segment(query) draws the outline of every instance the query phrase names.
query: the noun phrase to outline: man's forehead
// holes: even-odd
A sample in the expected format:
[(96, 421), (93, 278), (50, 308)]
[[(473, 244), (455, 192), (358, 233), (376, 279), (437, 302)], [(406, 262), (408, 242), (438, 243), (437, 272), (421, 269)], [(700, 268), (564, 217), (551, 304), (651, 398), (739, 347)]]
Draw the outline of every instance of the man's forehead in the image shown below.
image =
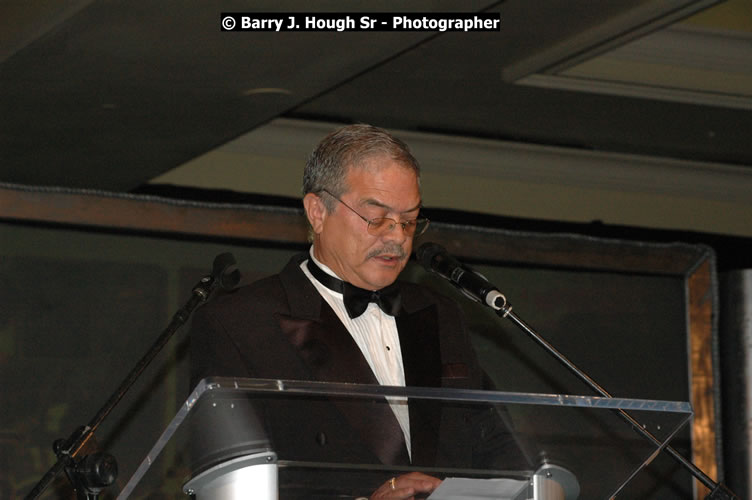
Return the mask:
[(366, 198), (360, 201), (364, 205), (374, 206), (380, 208), (390, 211), (395, 211), (399, 210), (400, 213), (406, 213), (413, 212), (420, 209), (422, 205), (422, 202), (419, 198), (416, 204), (411, 204), (406, 208), (402, 209), (398, 209), (398, 207), (395, 207), (381, 201), (381, 200), (374, 198)]
[(356, 175), (349, 184), (346, 194), (351, 194), (351, 201), (361, 206), (368, 206), (382, 208), (388, 211), (406, 213), (418, 210), (422, 204), (420, 193), (416, 178), (408, 168), (406, 172), (413, 175), (395, 183), (393, 179), (380, 178), (377, 173), (370, 172), (365, 175)]

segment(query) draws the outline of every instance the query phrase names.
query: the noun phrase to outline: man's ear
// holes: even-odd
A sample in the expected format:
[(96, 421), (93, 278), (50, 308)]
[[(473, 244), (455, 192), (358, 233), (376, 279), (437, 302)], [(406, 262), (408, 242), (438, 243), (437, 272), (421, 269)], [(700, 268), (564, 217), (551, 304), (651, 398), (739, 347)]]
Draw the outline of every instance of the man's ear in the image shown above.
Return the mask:
[(322, 230), (323, 225), (328, 213), (322, 199), (317, 195), (313, 193), (307, 193), (303, 199), (303, 203), (306, 215), (314, 233), (317, 234)]

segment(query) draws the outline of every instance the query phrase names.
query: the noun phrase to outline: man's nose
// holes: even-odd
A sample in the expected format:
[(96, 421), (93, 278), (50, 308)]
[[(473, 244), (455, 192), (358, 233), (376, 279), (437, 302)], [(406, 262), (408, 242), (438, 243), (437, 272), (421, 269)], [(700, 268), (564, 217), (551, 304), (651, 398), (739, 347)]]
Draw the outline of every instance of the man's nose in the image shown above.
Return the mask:
[(395, 222), (393, 227), (385, 232), (382, 236), (382, 239), (401, 243), (412, 237), (408, 233), (405, 225), (399, 222)]

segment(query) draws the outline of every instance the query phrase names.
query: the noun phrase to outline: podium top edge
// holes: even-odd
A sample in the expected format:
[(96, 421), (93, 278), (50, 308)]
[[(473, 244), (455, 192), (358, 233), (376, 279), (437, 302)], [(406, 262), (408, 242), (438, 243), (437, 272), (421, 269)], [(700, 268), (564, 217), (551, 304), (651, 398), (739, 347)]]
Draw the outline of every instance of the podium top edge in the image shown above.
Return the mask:
[(193, 390), (191, 400), (196, 401), (206, 393), (229, 393), (233, 392), (251, 394), (268, 393), (283, 393), (293, 395), (305, 395), (356, 397), (368, 398), (377, 397), (400, 397), (474, 403), (509, 404), (589, 408), (615, 410), (649, 411), (682, 414), (693, 414), (690, 402), (641, 399), (560, 394), (527, 393), (446, 388), (385, 386), (380, 385), (273, 379), (225, 377), (207, 377), (199, 382)]

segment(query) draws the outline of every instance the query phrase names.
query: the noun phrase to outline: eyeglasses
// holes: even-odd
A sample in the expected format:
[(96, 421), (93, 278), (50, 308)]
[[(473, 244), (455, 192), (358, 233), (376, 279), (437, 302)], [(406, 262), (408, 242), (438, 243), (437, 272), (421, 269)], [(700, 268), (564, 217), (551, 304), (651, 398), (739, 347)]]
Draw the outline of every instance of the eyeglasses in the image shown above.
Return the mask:
[(419, 236), (425, 232), (429, 224), (429, 219), (422, 217), (406, 221), (398, 221), (394, 219), (385, 217), (379, 218), (368, 219), (364, 217), (340, 199), (325, 189), (322, 191), (328, 194), (358, 216), (367, 223), (367, 229), (368, 233), (374, 236), (380, 236), (393, 230), (398, 224), (401, 225), (403, 233), (409, 237)]

